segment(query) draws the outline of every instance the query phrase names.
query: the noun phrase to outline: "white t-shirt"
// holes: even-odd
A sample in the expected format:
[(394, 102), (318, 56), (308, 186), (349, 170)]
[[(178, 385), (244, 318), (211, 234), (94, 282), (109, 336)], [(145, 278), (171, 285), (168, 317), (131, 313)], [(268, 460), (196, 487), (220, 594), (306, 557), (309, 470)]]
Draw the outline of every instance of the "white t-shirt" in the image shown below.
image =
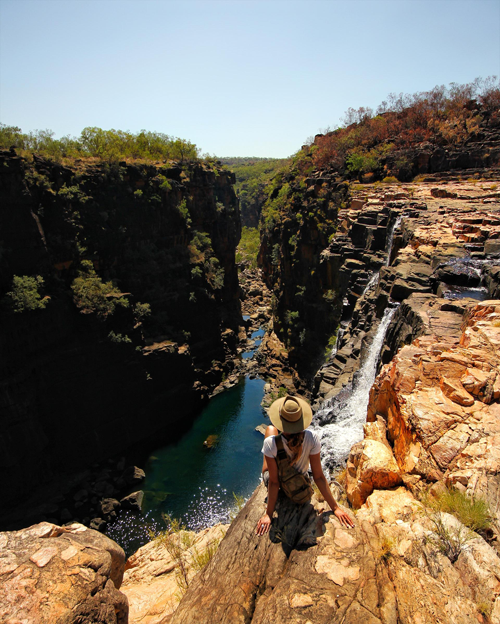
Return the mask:
[[(321, 447), (320, 436), (318, 432), (307, 429), (304, 432), (304, 437), (301, 455), (295, 466), (299, 471), (305, 474), (308, 472), (310, 462), (309, 461), (309, 456), (320, 453)], [(262, 452), (266, 457), (271, 457), (276, 459), (277, 455), (277, 449), (275, 436), (270, 436), (264, 440)], [(287, 445), (286, 440), (282, 435), (283, 446), (288, 455), (291, 456), (292, 454)]]

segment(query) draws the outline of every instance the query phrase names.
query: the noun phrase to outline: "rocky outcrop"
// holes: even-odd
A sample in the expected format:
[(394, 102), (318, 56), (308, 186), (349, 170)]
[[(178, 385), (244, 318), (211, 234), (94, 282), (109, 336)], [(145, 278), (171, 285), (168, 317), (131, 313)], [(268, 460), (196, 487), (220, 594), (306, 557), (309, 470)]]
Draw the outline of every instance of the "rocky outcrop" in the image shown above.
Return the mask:
[[(191, 622), (280, 622), (329, 621), (337, 623), (360, 622), (402, 624), (417, 619), (421, 623), (500, 622), (500, 601), (496, 587), (500, 563), (495, 538), (500, 517), (498, 506), (497, 425), (500, 394), (496, 393), (500, 342), (499, 301), (488, 301), (460, 306), (430, 294), (413, 294), (406, 303), (405, 318), (420, 332), (411, 345), (405, 345), (391, 363), (385, 366), (372, 388), (364, 441), (353, 447), (346, 470), (346, 494), (358, 510), (355, 530), (346, 530), (317, 501), (307, 509), (278, 507), (270, 538), (257, 538), (253, 531), (262, 511), (265, 492), (260, 487), (233, 523), (212, 562), (193, 581), (176, 611), (163, 624), (181, 624)], [(426, 506), (424, 492), (438, 492), (446, 485), (487, 500), (494, 519), (492, 532), (473, 533), (454, 516)]]
[(128, 624), (157, 624), (173, 613), (187, 588), (199, 570), (205, 566), (214, 555), (227, 530), (227, 526), (217, 525), (196, 534), (189, 531), (161, 535), (141, 548), (127, 560), (121, 590), (128, 599), (130, 607)]
[[(326, 262), (336, 262), (335, 271), (348, 275), (350, 279), (340, 291), (344, 296), (344, 313), (333, 352), (315, 377), (315, 405), (334, 397), (351, 383), (377, 327), (378, 321), (389, 302), (403, 302), (388, 331), (381, 358), (385, 364), (401, 346), (418, 334), (420, 319), (412, 313), (405, 303), (412, 293), (435, 293), (453, 300), (467, 295), (466, 290), (484, 286), (494, 298), (498, 292), (497, 255), (492, 250), (498, 235), (498, 204), (483, 205), (491, 185), (485, 181), (482, 185), (470, 183), (449, 183), (455, 198), (435, 199), (435, 187), (421, 183), (398, 190), (389, 188), (359, 195), (351, 201), (350, 209), (338, 213), (342, 228), (323, 253)], [(378, 231), (386, 214), (385, 247), (378, 252), (373, 231), (352, 238), (352, 234), (367, 228)], [(366, 225), (365, 213), (379, 215), (370, 219), (372, 224)], [(471, 291), (470, 296), (482, 296)]]
[[(223, 377), (232, 371), (241, 320), (235, 250), (240, 235), (239, 206), (232, 187), (234, 176), (228, 171), (204, 163), (151, 165), (78, 162), (69, 167), (38, 158), (31, 163), (11, 152), (0, 153), (0, 229), (5, 234), (0, 262), (1, 333), (0, 464), (5, 479), (4, 500), (6, 507), (62, 472), (67, 473), (123, 453), (133, 445), (154, 436), (155, 443), (169, 435), (166, 429), (192, 417)], [(44, 297), (44, 306), (14, 312), (8, 294), (13, 289), (13, 276), (39, 275), (44, 281), (36, 296)], [(71, 287), (83, 270), (85, 276), (79, 300)], [(102, 286), (112, 280), (115, 285), (113, 292), (100, 295)], [(103, 312), (94, 301), (99, 295), (106, 304)], [(106, 303), (120, 300), (113, 312)]]
[(129, 607), (127, 597), (119, 591), (123, 579), (125, 556), (123, 550), (111, 540), (99, 533), (78, 524), (62, 527), (47, 523), (41, 523), (20, 531), (0, 533), (0, 621), (10, 623), (41, 624), (127, 624)]
[[(212, 561), (192, 582), (174, 614), (159, 621), (163, 624), (209, 623), (254, 624), (272, 621), (277, 623), (330, 622), (337, 624), (401, 624), (413, 621), (430, 624), (435, 622), (469, 624), (486, 621), (482, 614), (491, 613), (491, 622), (497, 622), (500, 605), (495, 587), (498, 561), (494, 551), (478, 534), (474, 534), (453, 564), (442, 551), (436, 521), (451, 531), (457, 528), (457, 520), (448, 514), (434, 518), (425, 513), (424, 506), (403, 487), (388, 491), (376, 489), (356, 516), (354, 529), (348, 531), (316, 501), (316, 511), (308, 510), (309, 525), (304, 520), (304, 511), (279, 509), (271, 535), (259, 538), (255, 534), (255, 526), (262, 512), (264, 489), (260, 487), (231, 526)], [(299, 541), (291, 534), (302, 524), (302, 534), (310, 534), (315, 523), (317, 544), (290, 549), (290, 544)], [(285, 518), (290, 533), (278, 529)]]
[(424, 304), (413, 294), (408, 303), (418, 309), (425, 330), (412, 344), (402, 348), (391, 362), (383, 368), (371, 392), (368, 421), (383, 418), (387, 424), (387, 436), (399, 468), (404, 475), (408, 475), (408, 487), (415, 491), (431, 483), (440, 481), (474, 495), (486, 498), (492, 512), (500, 520), (497, 497), (499, 468), (495, 452), (500, 400), (500, 370), (498, 365), (500, 341), (500, 306), (498, 301), (487, 301), (474, 305), (470, 303), (462, 315), (458, 310), (450, 311), (448, 302), (429, 295)]

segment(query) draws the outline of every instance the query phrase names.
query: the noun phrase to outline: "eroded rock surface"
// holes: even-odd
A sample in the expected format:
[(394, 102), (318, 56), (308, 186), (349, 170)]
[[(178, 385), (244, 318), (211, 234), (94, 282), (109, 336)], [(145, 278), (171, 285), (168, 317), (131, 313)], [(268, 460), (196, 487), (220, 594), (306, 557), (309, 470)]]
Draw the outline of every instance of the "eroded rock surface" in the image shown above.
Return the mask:
[[(303, 550), (294, 548), (287, 557), (281, 542), (274, 536), (259, 538), (253, 532), (263, 508), (264, 489), (260, 487), (230, 528), (216, 555), (206, 569), (195, 578), (174, 614), (162, 620), (161, 624), (221, 623), (242, 624), (328, 622), (334, 624), (394, 624), (416, 622), (421, 624), (450, 623), (469, 624), (486, 621), (480, 612), (488, 607), (492, 622), (500, 621), (494, 614), (500, 605), (497, 600), (496, 575), (499, 561), (493, 549), (479, 536), (474, 534), (453, 564), (440, 550), (440, 541), (434, 521), (410, 492), (403, 487), (385, 491), (376, 489), (356, 516), (356, 528), (346, 530), (330, 512), (325, 512), (317, 503), (315, 512), (324, 532), (315, 545)], [(441, 522), (451, 530), (456, 529), (458, 520), (447, 514), (442, 514)], [(288, 523), (297, 525), (303, 517), (298, 510), (288, 516)]]
[[(413, 295), (405, 304), (420, 316), (423, 333), (409, 345), (403, 347), (389, 364), (385, 366), (372, 388), (368, 416), (369, 421), (383, 417), (387, 423), (387, 436), (394, 450), (394, 455), (401, 471), (412, 476), (411, 487), (418, 489), (419, 485), (442, 480), (446, 483), (471, 494), (484, 496), (498, 519), (499, 505), (497, 495), (499, 482), (500, 364), (500, 302), (496, 300), (469, 304), (462, 315), (459, 307), (454, 311), (449, 310), (449, 302), (432, 296)], [(459, 325), (462, 330), (454, 332)]]
[(12, 624), (126, 624), (128, 620), (128, 601), (125, 595), (119, 591), (123, 576), (125, 557), (123, 550), (113, 541), (99, 533), (79, 524), (61, 527), (45, 522), (20, 531), (0, 533), (0, 621)]
[[(127, 560), (122, 589), (123, 593), (127, 596), (130, 605), (129, 624), (155, 624), (171, 614), (176, 608), (183, 594), (185, 584), (190, 582), (203, 562), (217, 547), (225, 534), (228, 526), (216, 525), (197, 534), (187, 531), (169, 538), (174, 541), (173, 548), (168, 545), (166, 539), (157, 538), (142, 547)], [(182, 547), (181, 541), (184, 536), (186, 548)], [(181, 554), (175, 556), (177, 545)]]

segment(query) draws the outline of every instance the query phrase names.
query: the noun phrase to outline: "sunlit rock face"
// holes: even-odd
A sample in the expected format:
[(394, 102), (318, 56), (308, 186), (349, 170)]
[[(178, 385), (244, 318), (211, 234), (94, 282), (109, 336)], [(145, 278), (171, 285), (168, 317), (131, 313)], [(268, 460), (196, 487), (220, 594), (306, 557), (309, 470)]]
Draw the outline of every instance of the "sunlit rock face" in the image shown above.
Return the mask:
[(114, 542), (98, 532), (77, 524), (61, 527), (48, 523), (41, 523), (20, 531), (0, 533), (0, 572), (2, 580), (0, 587), (0, 620), (4, 622), (22, 622), (28, 624), (51, 624), (58, 622), (89, 624), (128, 624), (128, 601), (125, 595), (119, 591), (123, 578), (125, 558), (123, 550)]
[(418, 489), (420, 482), (439, 481), (487, 498), (493, 512), (498, 513), (496, 495), (498, 483), (499, 458), (498, 454), (500, 405), (499, 365), (500, 327), (500, 303), (496, 300), (468, 304), (463, 314), (449, 311), (449, 303), (433, 296), (421, 297), (414, 295), (406, 303), (421, 319), (424, 331), (412, 344), (402, 348), (390, 364), (385, 366), (372, 388), (368, 416), (369, 421), (382, 417), (387, 421), (387, 437), (393, 447), (396, 460), (401, 471), (415, 477), (412, 481), (413, 487)]

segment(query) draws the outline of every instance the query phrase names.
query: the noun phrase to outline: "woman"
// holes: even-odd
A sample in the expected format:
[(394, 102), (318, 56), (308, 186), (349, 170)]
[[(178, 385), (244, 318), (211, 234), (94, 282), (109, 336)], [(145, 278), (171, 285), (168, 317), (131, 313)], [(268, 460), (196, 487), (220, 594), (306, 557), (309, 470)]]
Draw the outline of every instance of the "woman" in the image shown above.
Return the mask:
[(333, 497), (322, 469), (320, 457), (320, 438), (317, 433), (307, 429), (312, 420), (312, 410), (306, 401), (297, 397), (288, 396), (274, 401), (269, 410), (269, 416), (272, 423), (266, 430), (264, 443), (262, 451), (264, 455), (262, 472), (264, 481), (268, 486), (268, 498), (266, 512), (259, 520), (255, 533), (260, 536), (264, 535), (269, 531), (280, 487), (278, 473), (276, 436), (282, 431), (283, 446), (291, 464), (300, 472), (306, 475), (310, 464), (314, 480), (319, 490), (341, 524), (348, 528), (353, 527), (354, 523), (348, 514), (342, 510)]

